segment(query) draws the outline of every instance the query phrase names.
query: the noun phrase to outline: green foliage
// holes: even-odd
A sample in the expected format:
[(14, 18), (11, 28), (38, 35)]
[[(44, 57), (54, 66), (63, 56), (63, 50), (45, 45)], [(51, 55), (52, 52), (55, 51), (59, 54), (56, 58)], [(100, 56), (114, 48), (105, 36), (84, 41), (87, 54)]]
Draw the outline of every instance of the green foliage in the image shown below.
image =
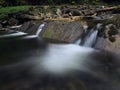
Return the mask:
[(16, 13), (20, 11), (25, 11), (30, 10), (28, 9), (32, 6), (15, 6), (13, 7), (4, 7), (0, 8), (0, 18), (2, 18), (6, 16), (10, 13)]

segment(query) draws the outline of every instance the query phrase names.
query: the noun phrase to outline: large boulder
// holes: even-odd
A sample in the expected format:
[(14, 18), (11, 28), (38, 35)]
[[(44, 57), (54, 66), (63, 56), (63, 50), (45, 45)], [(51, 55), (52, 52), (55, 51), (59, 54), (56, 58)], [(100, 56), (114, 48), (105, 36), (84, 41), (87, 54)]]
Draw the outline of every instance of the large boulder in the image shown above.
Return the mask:
[(47, 21), (44, 28), (43, 29), (41, 33), (41, 36), (46, 39), (48, 39), (54, 42), (62, 42), (73, 43), (84, 33), (84, 29), (80, 22), (73, 21), (63, 20), (50, 20), (52, 21)]
[(45, 23), (45, 25), (42, 29), (42, 30), (39, 35), (41, 37), (49, 41), (50, 42), (59, 43), (63, 42), (64, 43), (73, 43), (84, 33), (84, 29), (80, 22), (73, 21), (67, 20), (51, 20), (43, 22), (41, 21), (30, 21), (23, 24), (19, 29), (20, 31), (33, 35), (37, 34), (38, 31), (41, 24)]
[(109, 24), (105, 26), (105, 28), (104, 32), (101, 37), (99, 37), (95, 46), (95, 48), (99, 49), (103, 49), (111, 51), (119, 51), (120, 53), (120, 28), (118, 28), (114, 25), (113, 24)]

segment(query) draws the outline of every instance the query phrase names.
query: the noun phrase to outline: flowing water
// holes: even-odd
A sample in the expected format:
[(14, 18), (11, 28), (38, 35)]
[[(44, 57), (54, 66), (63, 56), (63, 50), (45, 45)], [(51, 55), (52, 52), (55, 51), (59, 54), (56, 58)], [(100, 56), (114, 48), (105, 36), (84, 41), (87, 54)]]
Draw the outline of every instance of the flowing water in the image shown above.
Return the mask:
[(5, 38), (14, 37), (27, 35), (27, 33), (21, 32), (13, 32), (13, 33), (2, 35), (0, 35), (0, 38)]
[[(74, 43), (76, 44), (87, 47), (92, 47), (96, 42), (97, 37), (99, 29), (100, 30), (102, 26), (102, 24), (98, 24), (90, 30), (87, 30), (87, 28), (85, 28), (85, 33), (88, 33), (86, 34), (85, 34), (84, 38), (80, 38)], [(82, 44), (81, 45), (81, 43), (82, 43)]]
[[(109, 55), (108, 53), (99, 51), (92, 48), (88, 48), (91, 47), (95, 43), (99, 29), (101, 25), (98, 25), (94, 28), (87, 34), (86, 35), (84, 41), (83, 46), (72, 44), (48, 44), (46, 45), (47, 47), (41, 49), (41, 41), (38, 42), (37, 39), (45, 24), (41, 24), (38, 29), (38, 30), (35, 35), (28, 35), (21, 37), (20, 38), (15, 41), (10, 40), (8, 45), (4, 44), (0, 48), (1, 62), (6, 60), (20, 60), (20, 62), (19, 63), (15, 63), (5, 66), (2, 68), (0, 68), (0, 90), (18, 90), (16, 89), (23, 90), (119, 90), (119, 89), (114, 81), (117, 79), (113, 77), (112, 76), (113, 80), (109, 75), (115, 75), (112, 73), (119, 73), (117, 72), (108, 72), (111, 71), (115, 71), (117, 66), (115, 62), (113, 66), (106, 63), (108, 63), (108, 59), (109, 57), (111, 63), (116, 60), (113, 56), (111, 57), (112, 54)], [(6, 35), (6, 37), (10, 36), (14, 36), (23, 35), (26, 33), (18, 33)], [(80, 44), (82, 40), (80, 37), (76, 43), (76, 44)], [(21, 44), (20, 42), (19, 44), (19, 39), (20, 39)], [(88, 30), (84, 31), (87, 32)], [(35, 46), (33, 45), (36, 44)], [(103, 61), (106, 60), (105, 62)], [(106, 69), (107, 66), (107, 71)]]
[(40, 32), (41, 34), (42, 29), (45, 25), (46, 24), (41, 24), (38, 28), (37, 32), (36, 33), (37, 36), (39, 36)]
[[(86, 33), (89, 31), (89, 32), (90, 33), (86, 34), (85, 38), (80, 38), (76, 41), (75, 42), (74, 44), (81, 45), (81, 42), (83, 42), (82, 46), (91, 47), (95, 44), (97, 37), (97, 35), (100, 28), (101, 30), (101, 24), (97, 24), (96, 27), (91, 29), (92, 30), (88, 30), (88, 26), (83, 26), (84, 30), (84, 33)], [(21, 32), (17, 32), (13, 33), (5, 35), (1, 35), (0, 38), (9, 37), (20, 36), (27, 35), (27, 33)], [(45, 26), (45, 23), (44, 23), (39, 26), (37, 31), (35, 35), (33, 35), (25, 37), (26, 38), (30, 38), (34, 37), (32, 38), (39, 36), (42, 31), (44, 26)], [(84, 39), (84, 41), (82, 40)]]
[(89, 33), (91, 33), (91, 34), (87, 36), (86, 35), (85, 41), (83, 45), (83, 46), (87, 47), (91, 47), (95, 44), (97, 37), (98, 31), (96, 30)]

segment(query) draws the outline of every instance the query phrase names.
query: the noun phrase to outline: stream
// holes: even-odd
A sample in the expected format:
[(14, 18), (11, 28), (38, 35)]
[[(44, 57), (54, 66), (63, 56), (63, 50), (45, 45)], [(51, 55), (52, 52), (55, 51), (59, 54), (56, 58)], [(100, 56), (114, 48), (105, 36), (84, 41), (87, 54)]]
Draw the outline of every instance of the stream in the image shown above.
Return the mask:
[[(116, 70), (117, 65), (116, 67), (117, 60), (116, 63), (114, 60), (114, 56), (111, 57), (112, 54), (109, 55), (109, 53), (98, 51), (100, 50), (95, 50), (93, 47), (96, 42), (98, 33), (100, 29), (102, 26), (102, 24), (98, 24), (89, 30), (85, 28), (84, 36), (75, 41), (75, 43), (65, 44), (61, 44), (45, 43), (40, 36), (45, 25), (43, 22), (38, 28), (34, 36), (27, 33), (23, 32), (16, 31), (12, 33), (1, 35), (0, 36), (1, 41), (0, 42), (1, 47), (0, 48), (0, 52), (1, 56), (0, 58), (4, 65), (0, 67), (0, 90), (18, 90), (16, 89), (23, 90), (119, 90), (119, 85), (115, 83), (118, 78), (110, 77), (115, 73), (115, 74), (119, 72), (108, 72), (111, 71), (111, 67), (112, 67), (112, 71)], [(113, 66), (108, 65), (108, 58), (113, 62), (115, 62), (114, 64)], [(12, 59), (14, 61), (11, 63)], [(6, 65), (7, 61), (9, 63)], [(0, 63), (1, 66), (3, 64), (1, 63)], [(40, 37), (40, 39), (36, 38)]]

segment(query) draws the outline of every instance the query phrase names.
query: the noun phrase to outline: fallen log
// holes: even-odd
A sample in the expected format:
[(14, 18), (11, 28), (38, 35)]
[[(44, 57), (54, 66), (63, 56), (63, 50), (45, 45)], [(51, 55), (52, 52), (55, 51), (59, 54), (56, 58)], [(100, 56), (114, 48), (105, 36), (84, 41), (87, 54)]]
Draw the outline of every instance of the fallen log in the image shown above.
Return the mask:
[(109, 7), (97, 10), (94, 11), (89, 13), (85, 14), (85, 16), (92, 15), (96, 13), (98, 13), (110, 11), (116, 10), (120, 10), (120, 6), (116, 6), (118, 7), (115, 6), (113, 7)]

